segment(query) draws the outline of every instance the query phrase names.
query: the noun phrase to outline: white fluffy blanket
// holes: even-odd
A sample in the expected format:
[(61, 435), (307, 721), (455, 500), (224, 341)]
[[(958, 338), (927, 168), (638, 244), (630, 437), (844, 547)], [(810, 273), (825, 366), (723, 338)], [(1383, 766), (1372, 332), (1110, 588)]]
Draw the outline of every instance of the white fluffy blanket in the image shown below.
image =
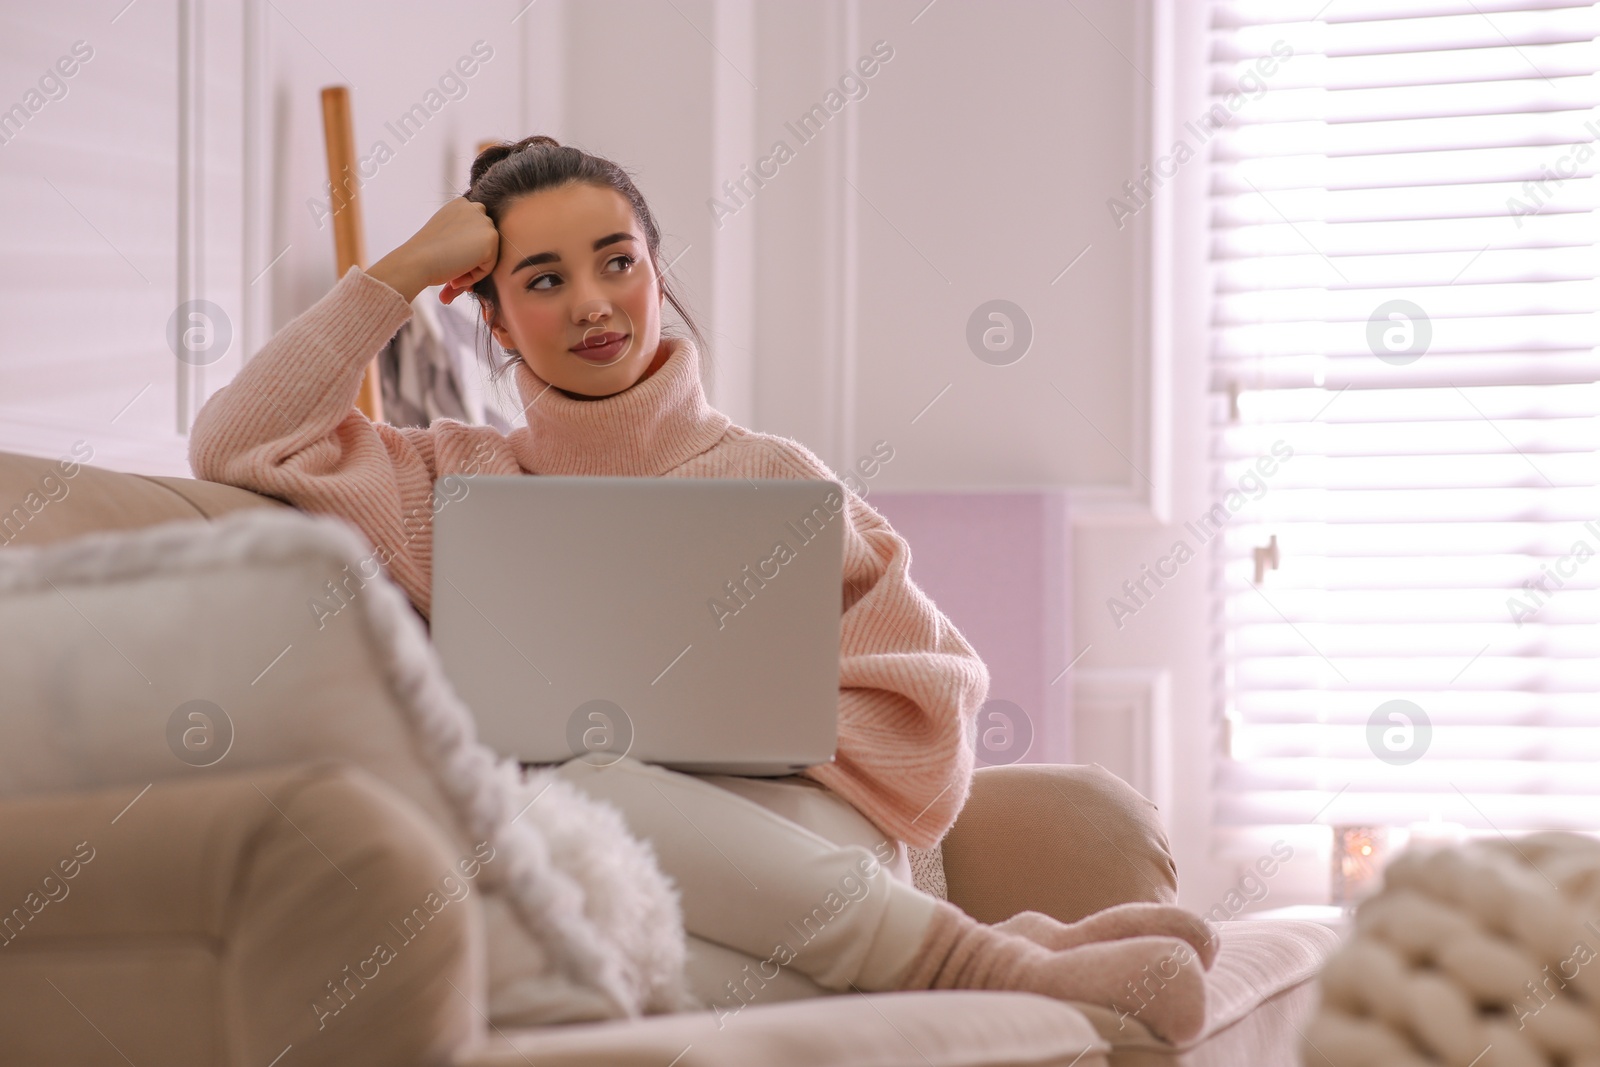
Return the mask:
[(489, 934), (489, 1010), (496, 1022), (529, 1024), (679, 1010), (699, 1006), (686, 991), (684, 930), (676, 890), (660, 870), (649, 845), (630, 836), (618, 812), (547, 772), (529, 776), (476, 741), (471, 716), (445, 680), (426, 632), (399, 589), (380, 575), (348, 593), (336, 618), (317, 618), (306, 598), (370, 565), (372, 551), (355, 529), (338, 520), (283, 510), (249, 510), (215, 520), (168, 523), (129, 532), (93, 534), (51, 546), (0, 550), (0, 665), (8, 739), (0, 749), (0, 795), (149, 781), (205, 773), (175, 758), (166, 736), (169, 714), (181, 696), (205, 694), (228, 708), (236, 736), (218, 771), (315, 758), (344, 758), (360, 763), (422, 806), (463, 849), (487, 839), (498, 854), (480, 881)]
[(1409, 850), (1389, 864), (1381, 891), (1357, 908), (1354, 936), (1322, 971), (1322, 1007), (1305, 1033), (1304, 1062), (1345, 1066), (1420, 1067), (1439, 1063), (1467, 1067), (1600, 1067), (1600, 843), (1580, 835), (1552, 832), (1513, 839), (1481, 841), (1458, 847)]

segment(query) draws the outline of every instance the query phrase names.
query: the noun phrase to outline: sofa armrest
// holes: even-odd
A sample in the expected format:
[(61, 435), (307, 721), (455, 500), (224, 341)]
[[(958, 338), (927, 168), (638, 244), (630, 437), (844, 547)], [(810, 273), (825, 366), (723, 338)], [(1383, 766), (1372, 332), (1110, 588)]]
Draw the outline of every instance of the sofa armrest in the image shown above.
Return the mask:
[(232, 486), (188, 478), (146, 476), (105, 469), (84, 464), (0, 451), (0, 545), (43, 545), (102, 531), (129, 530), (166, 522), (214, 517), (243, 508), (290, 506), (274, 498)]
[(950, 901), (981, 922), (999, 922), (1023, 910), (1036, 910), (1067, 923), (1116, 904), (1132, 901), (1177, 902), (1177, 872), (1155, 806), (1125, 782), (1099, 765), (1021, 764), (980, 768), (975, 772), (968, 801), (941, 845)]
[(317, 762), (225, 775), (197, 772), (187, 780), (0, 799), (0, 1062), (42, 1064), (121, 1062), (173, 1064), (271, 1063), (292, 1045), (292, 1064), (444, 1064), (463, 1046), (481, 1039), (485, 976), (482, 908), (476, 896), (440, 886), (457, 865), (442, 835), (412, 804), (366, 772), (345, 764)]

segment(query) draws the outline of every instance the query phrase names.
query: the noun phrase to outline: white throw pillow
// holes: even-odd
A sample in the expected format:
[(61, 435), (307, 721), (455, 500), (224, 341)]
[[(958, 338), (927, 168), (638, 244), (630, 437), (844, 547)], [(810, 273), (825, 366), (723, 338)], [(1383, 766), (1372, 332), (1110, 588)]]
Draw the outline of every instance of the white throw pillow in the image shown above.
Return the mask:
[(431, 816), (464, 857), (486, 840), (496, 852), (477, 880), (489, 935), (489, 1015), (495, 1024), (527, 1025), (680, 1010), (697, 1005), (686, 991), (684, 934), (676, 889), (657, 867), (651, 846), (630, 836), (619, 813), (547, 772), (528, 776), (475, 741), (471, 716), (446, 681), (425, 631), (400, 589), (380, 574), (366, 537), (342, 520), (284, 510), (251, 509), (208, 522), (189, 519), (128, 532), (98, 533), (50, 546), (0, 550), (0, 795), (13, 796), (122, 784), (132, 800), (149, 782), (329, 757), (352, 761), (381, 777)]

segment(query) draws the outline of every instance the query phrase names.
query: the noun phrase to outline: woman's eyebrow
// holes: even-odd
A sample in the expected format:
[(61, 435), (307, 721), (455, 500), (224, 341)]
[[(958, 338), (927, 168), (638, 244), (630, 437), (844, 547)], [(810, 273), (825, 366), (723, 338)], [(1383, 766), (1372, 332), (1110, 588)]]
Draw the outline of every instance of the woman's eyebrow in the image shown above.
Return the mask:
[[(514, 274), (527, 267), (550, 262), (560, 262), (561, 258), (557, 252), (547, 251), (527, 256), (513, 267), (510, 273)], [(627, 232), (618, 232), (597, 239), (593, 244), (592, 249), (598, 251), (608, 245), (621, 241), (636, 241), (635, 235)]]

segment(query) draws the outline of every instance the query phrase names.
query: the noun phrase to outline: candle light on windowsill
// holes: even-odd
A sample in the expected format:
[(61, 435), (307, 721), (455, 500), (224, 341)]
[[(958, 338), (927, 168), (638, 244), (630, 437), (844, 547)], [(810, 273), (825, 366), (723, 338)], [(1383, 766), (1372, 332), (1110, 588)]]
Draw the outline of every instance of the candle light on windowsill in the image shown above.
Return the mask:
[(1381, 882), (1382, 872), (1388, 853), (1388, 828), (1381, 826), (1334, 825), (1333, 830), (1333, 846), (1331, 858), (1331, 903), (1349, 909), (1376, 890)]

